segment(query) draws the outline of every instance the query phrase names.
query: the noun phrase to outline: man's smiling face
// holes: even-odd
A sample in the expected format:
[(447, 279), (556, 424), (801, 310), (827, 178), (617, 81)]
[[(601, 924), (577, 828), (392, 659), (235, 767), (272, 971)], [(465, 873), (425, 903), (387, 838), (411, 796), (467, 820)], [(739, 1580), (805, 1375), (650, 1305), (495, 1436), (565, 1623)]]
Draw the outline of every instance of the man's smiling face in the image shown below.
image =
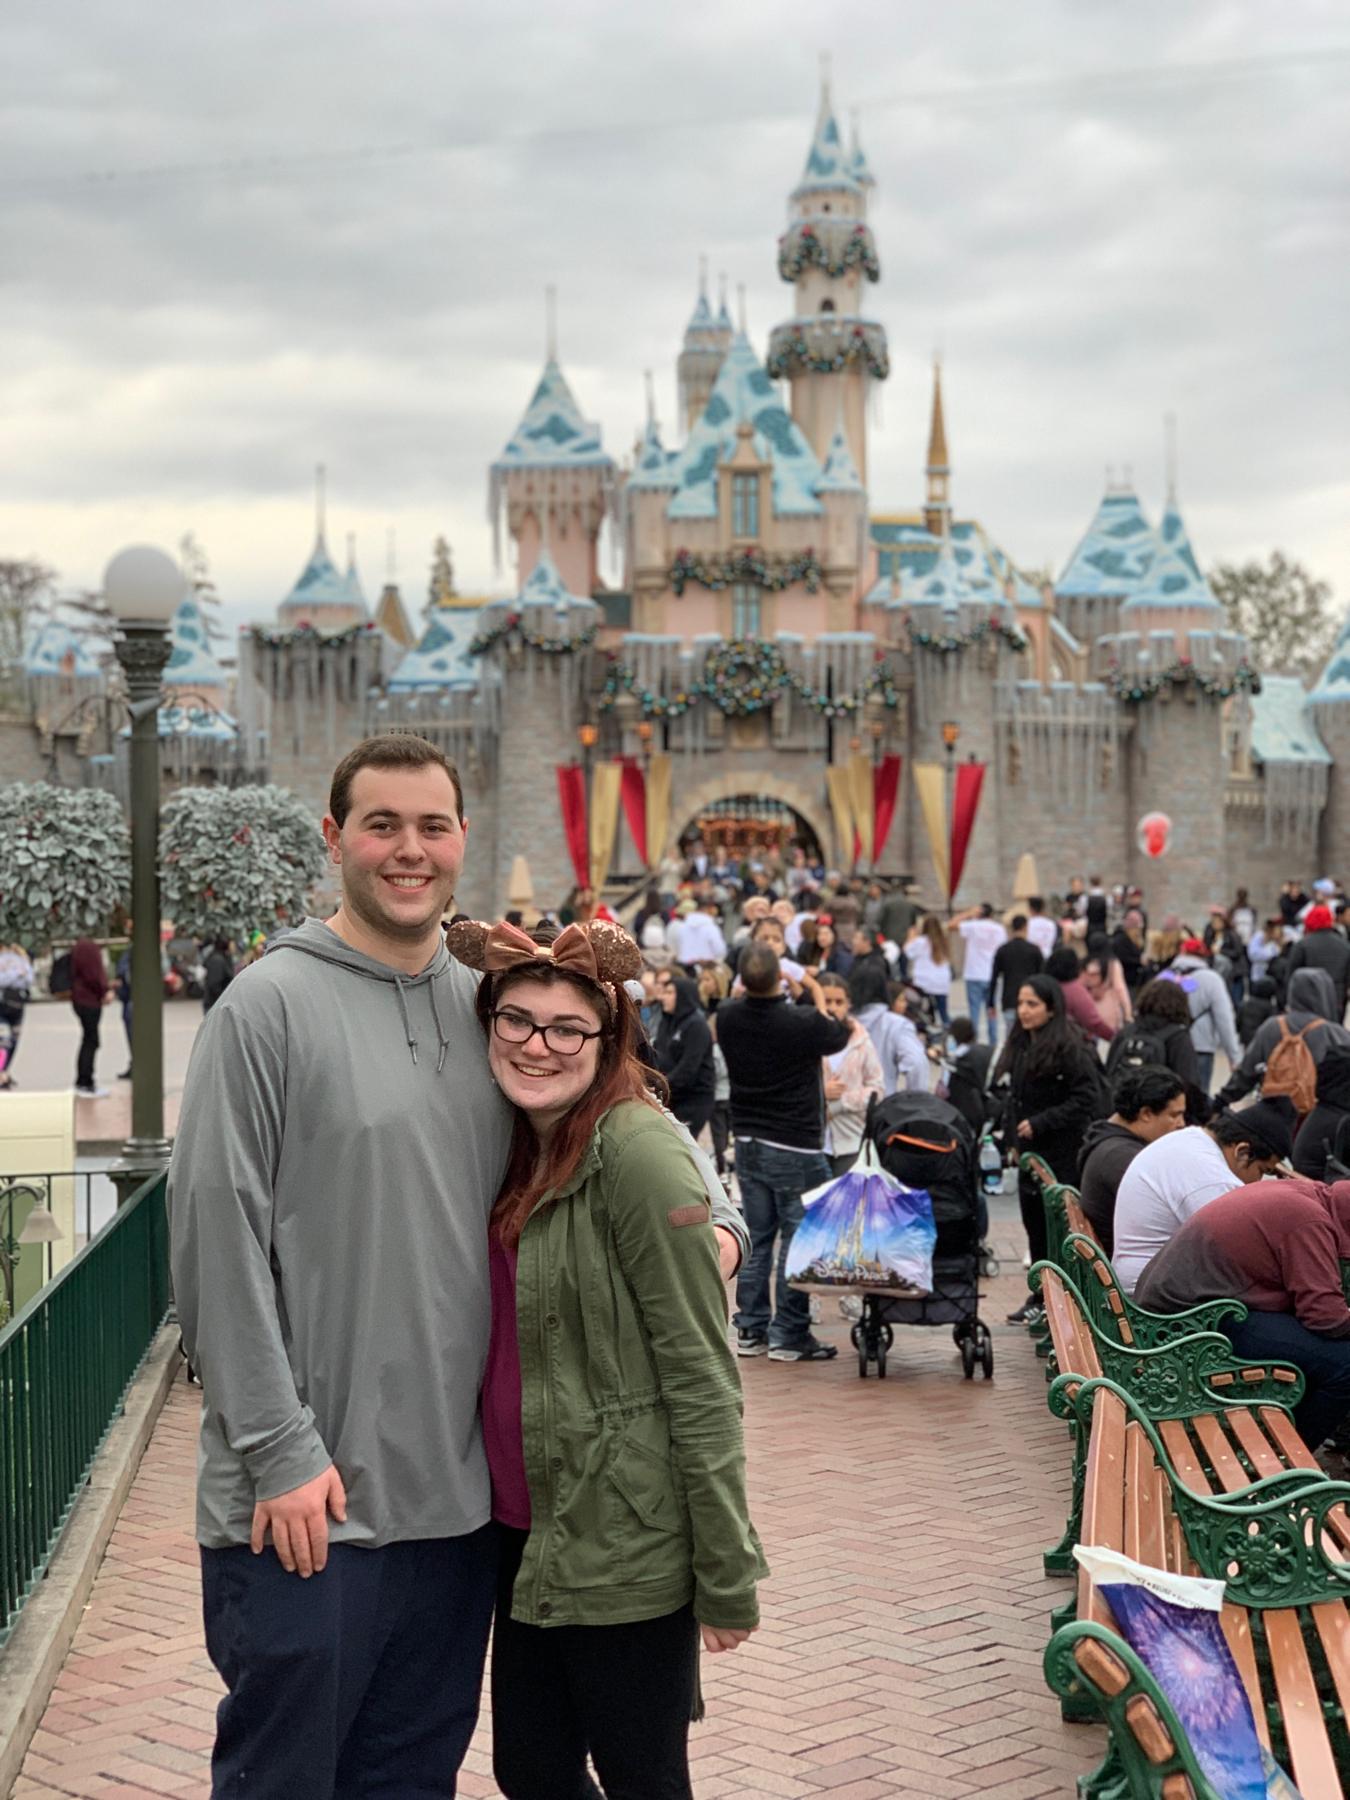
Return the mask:
[(443, 768), (433, 764), (417, 769), (362, 768), (353, 778), (348, 815), (341, 829), (330, 816), (324, 820), (325, 839), (341, 871), (344, 906), (372, 932), (392, 940), (417, 939), (444, 914), (462, 870), (467, 824), (459, 818), (454, 785)]

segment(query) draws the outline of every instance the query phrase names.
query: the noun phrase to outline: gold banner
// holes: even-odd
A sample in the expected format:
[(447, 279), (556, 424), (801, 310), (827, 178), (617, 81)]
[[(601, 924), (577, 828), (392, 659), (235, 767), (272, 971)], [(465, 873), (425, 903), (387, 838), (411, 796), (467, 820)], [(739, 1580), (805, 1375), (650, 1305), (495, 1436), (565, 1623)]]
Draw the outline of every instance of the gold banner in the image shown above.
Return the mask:
[(941, 764), (914, 764), (913, 775), (931, 851), (932, 860), (943, 899), (950, 899), (950, 873), (945, 794), (945, 771)]
[(649, 866), (654, 869), (659, 867), (665, 852), (667, 835), (669, 830), (672, 762), (670, 756), (662, 751), (651, 755), (645, 772), (646, 786), (646, 810), (647, 850)]
[(827, 785), (837, 840), (837, 861), (841, 869), (851, 868), (853, 860), (854, 821), (850, 772), (847, 765), (829, 766), (826, 771)]
[(590, 802), (590, 832), (589, 839), (591, 884), (598, 900), (601, 896), (612, 860), (620, 802), (621, 768), (617, 762), (599, 762), (593, 769)]
[(851, 757), (848, 767), (854, 827), (860, 840), (860, 856), (870, 863), (874, 856), (874, 831), (875, 817), (872, 760), (864, 755), (856, 754)]

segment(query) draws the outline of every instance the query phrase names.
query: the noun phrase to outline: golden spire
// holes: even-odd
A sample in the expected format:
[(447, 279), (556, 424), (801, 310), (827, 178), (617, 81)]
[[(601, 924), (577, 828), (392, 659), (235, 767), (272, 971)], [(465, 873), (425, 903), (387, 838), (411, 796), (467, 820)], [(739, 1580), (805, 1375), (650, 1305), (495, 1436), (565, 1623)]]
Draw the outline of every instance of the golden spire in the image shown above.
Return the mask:
[(941, 385), (941, 362), (935, 356), (933, 396), (926, 470), (926, 489), (925, 522), (928, 530), (935, 536), (945, 535), (950, 522), (949, 480), (950, 474)]

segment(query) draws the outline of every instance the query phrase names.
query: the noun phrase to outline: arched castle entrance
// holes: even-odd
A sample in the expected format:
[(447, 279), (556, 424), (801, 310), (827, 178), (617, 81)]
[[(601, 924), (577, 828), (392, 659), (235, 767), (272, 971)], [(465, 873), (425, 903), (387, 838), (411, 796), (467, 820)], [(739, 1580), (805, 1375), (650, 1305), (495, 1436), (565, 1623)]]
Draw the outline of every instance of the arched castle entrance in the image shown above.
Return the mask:
[(676, 845), (702, 830), (712, 848), (714, 840), (723, 841), (735, 856), (751, 855), (756, 844), (766, 848), (776, 839), (783, 851), (797, 838), (827, 861), (834, 861), (834, 843), (828, 814), (819, 797), (801, 785), (768, 769), (744, 769), (711, 777), (672, 794), (670, 845)]

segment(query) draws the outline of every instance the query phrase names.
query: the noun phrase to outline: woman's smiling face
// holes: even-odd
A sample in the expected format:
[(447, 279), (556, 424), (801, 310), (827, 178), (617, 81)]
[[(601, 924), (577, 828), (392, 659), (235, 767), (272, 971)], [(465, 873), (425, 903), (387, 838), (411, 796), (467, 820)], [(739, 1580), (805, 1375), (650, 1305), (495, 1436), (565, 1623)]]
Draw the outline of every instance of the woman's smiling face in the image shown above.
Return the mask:
[[(527, 975), (503, 984), (494, 998), (494, 1017), (489, 1043), (489, 1065), (503, 1095), (528, 1115), (536, 1130), (549, 1130), (593, 1085), (599, 1068), (601, 1020), (596, 1003), (586, 991), (570, 981), (543, 981)], [(587, 1034), (576, 1053), (566, 1054), (546, 1044), (536, 1028), (524, 1041), (509, 1041), (503, 1031), (523, 1038), (530, 1027), (555, 1027)]]

